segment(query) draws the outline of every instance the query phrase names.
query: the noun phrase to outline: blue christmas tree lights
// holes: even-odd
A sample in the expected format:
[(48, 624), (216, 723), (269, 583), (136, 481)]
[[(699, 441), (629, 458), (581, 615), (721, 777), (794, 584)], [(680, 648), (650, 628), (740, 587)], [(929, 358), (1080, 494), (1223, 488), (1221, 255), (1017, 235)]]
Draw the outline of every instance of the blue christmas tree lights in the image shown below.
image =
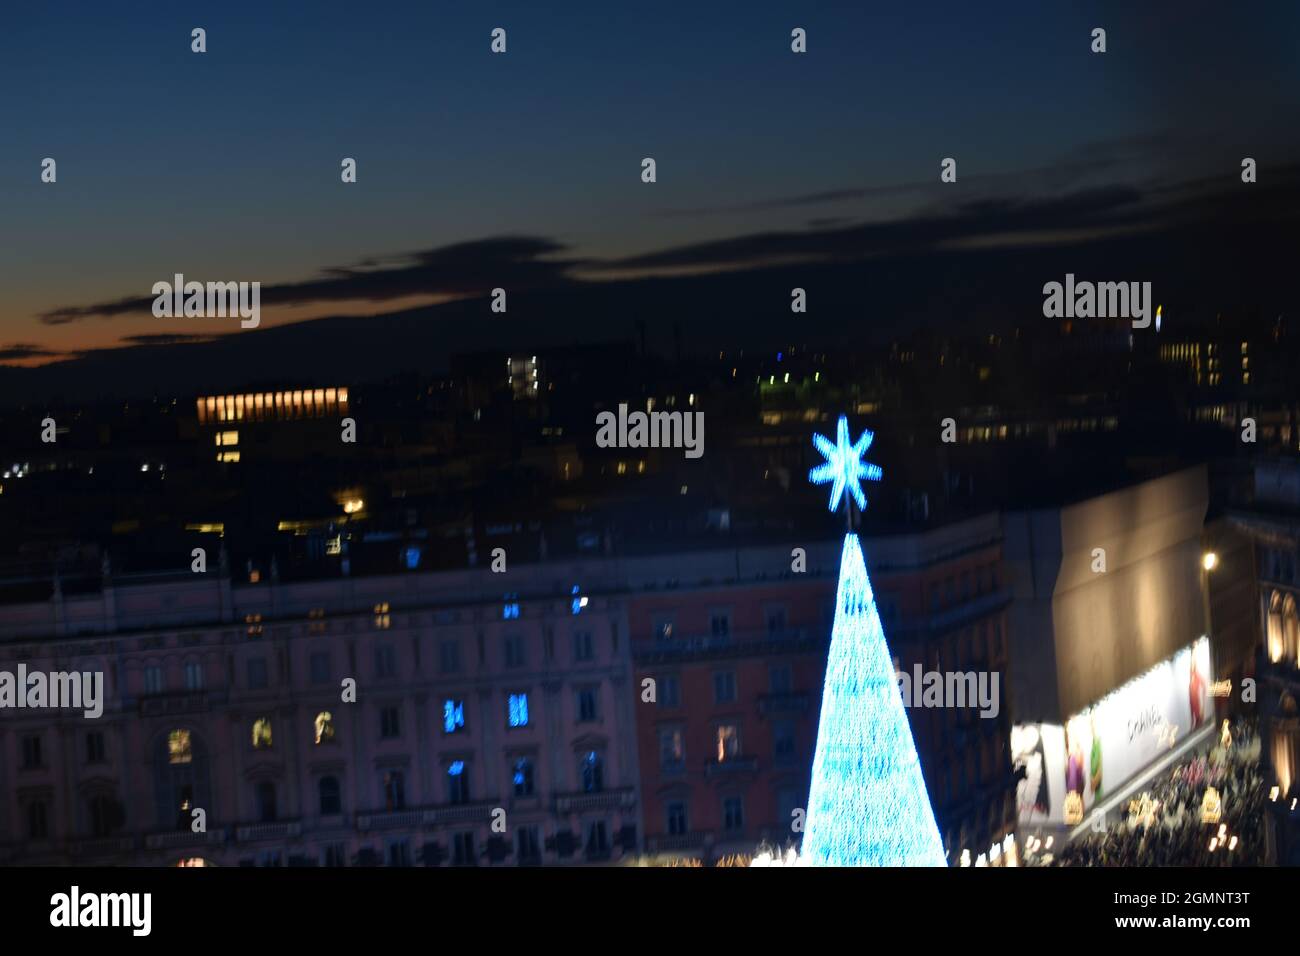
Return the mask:
[[(946, 866), (946, 858), (930, 802), (858, 538), (850, 532), (844, 539), (834, 616), (800, 862), (806, 865), (841, 866)], [(866, 503), (859, 484), (861, 477), (879, 480), (881, 470), (860, 460), (873, 436), (866, 431), (858, 443), (849, 446), (847, 418), (840, 417), (836, 446), (819, 434), (813, 439), (828, 461), (809, 473), (813, 483), (832, 482), (831, 510), (835, 510), (846, 489), (860, 507)]]

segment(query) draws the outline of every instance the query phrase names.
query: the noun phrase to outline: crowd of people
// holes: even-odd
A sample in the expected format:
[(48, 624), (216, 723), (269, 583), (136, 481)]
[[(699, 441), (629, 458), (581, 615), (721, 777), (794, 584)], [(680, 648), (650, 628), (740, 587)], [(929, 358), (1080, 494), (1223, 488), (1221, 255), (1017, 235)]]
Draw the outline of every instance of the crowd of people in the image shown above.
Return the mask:
[[(1082, 835), (1061, 849), (1050, 863), (1067, 866), (1258, 866), (1265, 861), (1265, 806), (1269, 789), (1259, 767), (1260, 740), (1252, 725), (1237, 721), (1208, 753), (1199, 754), (1184, 761), (1114, 811), (1105, 831)], [(1220, 797), (1218, 822), (1204, 822), (1202, 812), (1207, 789), (1213, 787)]]

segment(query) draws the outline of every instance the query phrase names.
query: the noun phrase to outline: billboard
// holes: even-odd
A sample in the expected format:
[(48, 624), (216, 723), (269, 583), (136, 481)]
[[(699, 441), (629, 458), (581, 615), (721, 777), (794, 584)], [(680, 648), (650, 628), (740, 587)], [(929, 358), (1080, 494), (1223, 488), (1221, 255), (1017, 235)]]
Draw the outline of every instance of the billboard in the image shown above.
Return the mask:
[(1208, 638), (1203, 637), (1069, 719), (1064, 726), (1049, 724), (1016, 725), (1011, 732), (1012, 761), (1025, 772), (1017, 787), (1017, 811), (1020, 824), (1065, 824), (1077, 821), (1066, 809), (1086, 813), (1183, 740), (1189, 733), (1213, 719), (1211, 692), (1212, 678)]

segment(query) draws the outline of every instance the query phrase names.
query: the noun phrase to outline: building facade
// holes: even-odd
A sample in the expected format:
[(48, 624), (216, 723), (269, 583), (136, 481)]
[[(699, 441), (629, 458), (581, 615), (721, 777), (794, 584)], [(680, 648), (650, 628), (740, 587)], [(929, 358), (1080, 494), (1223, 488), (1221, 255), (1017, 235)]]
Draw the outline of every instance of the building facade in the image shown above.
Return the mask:
[(55, 581), (48, 598), (3, 607), (3, 670), (102, 672), (106, 701), (98, 720), (70, 711), (10, 710), (0, 723), (0, 852), (7, 862), (271, 865), (562, 863), (616, 859), (637, 844), (638, 793), (625, 610), (618, 599), (589, 591), (561, 565), (496, 574), (486, 571), (234, 586), (224, 572), (182, 578), (80, 581), (75, 595)]

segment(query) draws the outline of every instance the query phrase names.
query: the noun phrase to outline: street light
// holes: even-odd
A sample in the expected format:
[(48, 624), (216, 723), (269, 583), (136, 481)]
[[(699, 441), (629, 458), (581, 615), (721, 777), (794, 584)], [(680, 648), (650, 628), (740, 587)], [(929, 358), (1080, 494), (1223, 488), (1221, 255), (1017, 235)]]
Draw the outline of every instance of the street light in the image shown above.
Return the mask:
[(1212, 571), (1217, 567), (1218, 561), (1218, 557), (1216, 553), (1212, 551), (1208, 551), (1203, 554), (1202, 561), (1203, 568), (1207, 571)]

